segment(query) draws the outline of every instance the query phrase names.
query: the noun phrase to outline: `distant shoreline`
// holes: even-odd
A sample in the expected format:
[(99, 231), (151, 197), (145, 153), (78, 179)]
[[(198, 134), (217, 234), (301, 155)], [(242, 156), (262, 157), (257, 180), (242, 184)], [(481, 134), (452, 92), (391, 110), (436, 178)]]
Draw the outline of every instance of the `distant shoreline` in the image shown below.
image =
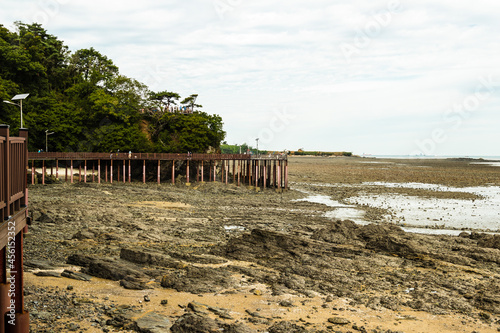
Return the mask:
[(367, 155), (359, 157), (368, 158), (376, 158), (399, 159), (450, 159), (473, 160), (481, 160), (496, 161), (500, 161), (500, 156), (474, 156), (452, 155), (435, 156), (427, 155), (418, 156), (412, 155)]

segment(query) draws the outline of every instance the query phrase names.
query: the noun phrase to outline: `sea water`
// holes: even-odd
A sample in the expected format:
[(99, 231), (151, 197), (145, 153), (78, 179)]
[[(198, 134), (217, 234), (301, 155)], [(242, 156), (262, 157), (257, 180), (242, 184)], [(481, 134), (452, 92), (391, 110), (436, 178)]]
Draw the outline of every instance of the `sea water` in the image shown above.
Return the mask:
[[(382, 194), (370, 194), (369, 191), (346, 199), (347, 204), (338, 202), (325, 195), (311, 194), (304, 198), (299, 200), (323, 204), (333, 209), (324, 215), (332, 219), (348, 219), (362, 225), (370, 223), (365, 217), (362, 205), (386, 209), (392, 213), (385, 221), (397, 224), (407, 231), (431, 234), (447, 234), (456, 235), (464, 230), (473, 231), (483, 231), (495, 233), (500, 233), (500, 186), (488, 186), (457, 188), (433, 184), (409, 183), (368, 182), (358, 185), (362, 188), (367, 188), (371, 186), (378, 186), (423, 189), (438, 191), (447, 191), (471, 193), (479, 195), (481, 199), (470, 200), (462, 199), (448, 199), (430, 198), (390, 193)], [(334, 187), (347, 185), (322, 184), (321, 186)]]

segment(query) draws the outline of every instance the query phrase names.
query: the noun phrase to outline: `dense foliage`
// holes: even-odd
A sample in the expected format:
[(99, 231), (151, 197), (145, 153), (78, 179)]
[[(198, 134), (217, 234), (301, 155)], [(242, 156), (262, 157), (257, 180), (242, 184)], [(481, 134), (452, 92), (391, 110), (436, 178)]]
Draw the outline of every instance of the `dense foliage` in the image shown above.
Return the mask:
[(237, 154), (242, 153), (242, 154), (246, 153), (250, 153), (250, 152), (254, 153), (258, 152), (253, 147), (248, 145), (244, 143), (240, 145), (230, 145), (224, 142), (221, 146), (221, 152), (225, 154)]
[(307, 151), (300, 150), (296, 151), (292, 151), (288, 153), (291, 155), (304, 156), (348, 156), (348, 157), (352, 156), (352, 152), (331, 152), (311, 151)]
[[(105, 152), (118, 150), (140, 152), (205, 152), (211, 148), (218, 150), (225, 134), (221, 117), (194, 110), (197, 95), (190, 95), (182, 103), (191, 107), (191, 113), (170, 112), (170, 107), (181, 97), (175, 92), (152, 92), (143, 84), (134, 79), (123, 76), (111, 60), (93, 48), (79, 50), (71, 54), (62, 41), (51, 35), (38, 24), (27, 24), (16, 22), (17, 32), (11, 32), (0, 24), (0, 100), (10, 100), (15, 94), (30, 93), (29, 97), (23, 102), (23, 126), (29, 129), (30, 150), (45, 149), (46, 138), (45, 131), (54, 132), (49, 141), (49, 151), (98, 151)], [(0, 102), (0, 124), (9, 124), (13, 135), (17, 134), (20, 123), (20, 107)]]

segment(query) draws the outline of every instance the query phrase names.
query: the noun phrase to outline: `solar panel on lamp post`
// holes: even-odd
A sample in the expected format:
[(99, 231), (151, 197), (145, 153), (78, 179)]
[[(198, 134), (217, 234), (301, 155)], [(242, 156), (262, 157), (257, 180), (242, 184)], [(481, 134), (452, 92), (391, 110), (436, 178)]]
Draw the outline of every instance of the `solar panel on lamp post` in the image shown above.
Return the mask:
[(20, 124), (20, 128), (24, 128), (23, 125), (23, 121), (22, 104), (22, 100), (28, 97), (29, 95), (29, 93), (25, 93), (27, 94), (19, 94), (14, 96), (11, 100), (18, 100), (20, 101), (19, 104), (9, 101), (5, 100), (2, 102), (15, 105), (19, 107), (20, 107), (20, 119), (21, 123)]

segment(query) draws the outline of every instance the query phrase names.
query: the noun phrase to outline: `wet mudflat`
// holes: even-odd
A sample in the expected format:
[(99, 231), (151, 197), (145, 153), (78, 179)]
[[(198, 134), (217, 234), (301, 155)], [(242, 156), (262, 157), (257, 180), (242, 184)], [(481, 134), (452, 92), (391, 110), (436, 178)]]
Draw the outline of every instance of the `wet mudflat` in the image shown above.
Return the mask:
[[(26, 242), (27, 290), (26, 303), (31, 315), (33, 332), (74, 331), (97, 332), (368, 332), (497, 332), (500, 326), (500, 236), (495, 235), (495, 225), (500, 225), (499, 215), (483, 214), (484, 224), (452, 227), (453, 216), (444, 222), (431, 220), (426, 227), (453, 230), (456, 235), (430, 235), (404, 232), (402, 228), (415, 227), (406, 211), (382, 202), (362, 200), (368, 197), (397, 196), (420, 200), (437, 200), (435, 206), (447, 200), (459, 201), (456, 210), (484, 199), (484, 193), (471, 193), (460, 188), (500, 186), (500, 167), (462, 160), (376, 160), (349, 158), (304, 158), (290, 159), (291, 192), (277, 193), (214, 183), (185, 185), (119, 184), (58, 184), (30, 187), (30, 209), (34, 221)], [(390, 186), (375, 182), (436, 184), (448, 187), (444, 189)], [(345, 209), (356, 210), (358, 223), (338, 218), (331, 213)], [(303, 201), (310, 195), (330, 200)], [(416, 216), (427, 223), (426, 209)]]

